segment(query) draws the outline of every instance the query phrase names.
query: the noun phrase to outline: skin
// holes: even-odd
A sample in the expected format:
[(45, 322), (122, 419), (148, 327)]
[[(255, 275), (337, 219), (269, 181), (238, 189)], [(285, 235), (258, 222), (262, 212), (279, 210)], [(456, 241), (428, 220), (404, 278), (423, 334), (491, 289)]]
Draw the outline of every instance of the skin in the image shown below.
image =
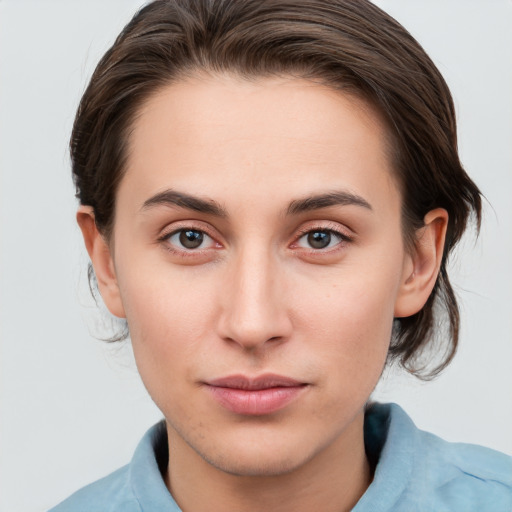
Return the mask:
[[(170, 462), (165, 480), (181, 508), (186, 511), (220, 511), (351, 510), (371, 482), (372, 472), (365, 455), (363, 435), (364, 407), (385, 365), (393, 318), (413, 315), (425, 304), (438, 274), (447, 222), (445, 210), (429, 211), (414, 251), (405, 251), (401, 223), (401, 198), (388, 155), (385, 122), (363, 101), (312, 82), (293, 78), (266, 78), (250, 82), (231, 76), (198, 76), (162, 89), (146, 101), (133, 125), (127, 169), (117, 193), (113, 238), (107, 242), (96, 229), (92, 209), (81, 206), (77, 217), (94, 266), (101, 294), (112, 315), (127, 318), (138, 368), (149, 393), (165, 416), (170, 446)], [(213, 399), (204, 382), (236, 373), (255, 377), (269, 372), (286, 376), (306, 384), (299, 397), (275, 413), (253, 416), (232, 413)], [(349, 196), (350, 201), (300, 212), (290, 206), (305, 198), (337, 191)], [(163, 201), (170, 190), (214, 203), (223, 212), (201, 211)], [(205, 232), (202, 245), (192, 250), (180, 245), (180, 228)], [(307, 234), (321, 231), (332, 238), (327, 248), (312, 248)], [(356, 195), (366, 206), (353, 201)]]

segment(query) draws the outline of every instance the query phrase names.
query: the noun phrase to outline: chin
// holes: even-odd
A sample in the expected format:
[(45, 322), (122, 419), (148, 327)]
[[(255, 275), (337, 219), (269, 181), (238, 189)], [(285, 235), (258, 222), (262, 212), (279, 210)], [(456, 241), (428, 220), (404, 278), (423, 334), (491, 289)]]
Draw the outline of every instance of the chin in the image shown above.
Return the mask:
[(284, 423), (261, 419), (255, 425), (250, 421), (244, 425), (239, 424), (224, 430), (224, 436), (214, 439), (210, 438), (210, 444), (196, 447), (204, 449), (201, 456), (213, 466), (229, 474), (244, 476), (277, 476), (293, 472), (314, 457), (321, 447), (309, 430), (294, 427), (285, 421)]
[(253, 453), (242, 454), (238, 453), (226, 455), (220, 454), (216, 456), (202, 454), (203, 458), (210, 464), (217, 469), (231, 475), (242, 477), (273, 477), (290, 473), (297, 469), (307, 461), (292, 457), (282, 454), (270, 453), (260, 450), (257, 455)]

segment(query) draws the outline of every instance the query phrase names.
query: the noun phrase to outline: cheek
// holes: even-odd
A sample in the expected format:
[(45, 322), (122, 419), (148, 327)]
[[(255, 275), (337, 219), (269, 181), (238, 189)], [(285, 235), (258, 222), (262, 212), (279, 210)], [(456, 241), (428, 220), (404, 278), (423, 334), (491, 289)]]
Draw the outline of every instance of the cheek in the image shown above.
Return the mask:
[[(298, 315), (309, 328), (332, 334), (325, 338), (336, 339), (340, 337), (346, 338), (346, 342), (353, 349), (361, 348), (366, 345), (374, 345), (379, 341), (385, 344), (389, 341), (386, 336), (381, 340), (382, 334), (388, 332), (393, 319), (394, 304), (397, 290), (397, 280), (391, 272), (386, 275), (368, 271), (355, 274), (348, 270), (337, 273), (322, 286), (313, 287), (305, 283), (302, 290), (295, 292), (298, 299), (297, 303)], [(333, 336), (333, 330), (338, 336)]]
[[(163, 382), (171, 382), (178, 386), (191, 372), (191, 364), (201, 364), (201, 358), (207, 358), (201, 345), (212, 335), (211, 322), (214, 302), (203, 279), (188, 279), (186, 272), (174, 271), (168, 266), (148, 266), (146, 271), (135, 274), (128, 273), (129, 279), (120, 279), (120, 286), (135, 357), (139, 371), (147, 387)], [(197, 289), (197, 284), (203, 282), (201, 289)]]
[(381, 373), (386, 358), (392, 331), (394, 307), (400, 277), (399, 268), (391, 259), (390, 264), (385, 264), (359, 267), (349, 266), (336, 272), (323, 282), (323, 286), (312, 287), (310, 282), (304, 282), (301, 290), (297, 290), (296, 296), (302, 298), (297, 301), (296, 324), (302, 326), (298, 329), (308, 333), (304, 337), (306, 345), (311, 338), (315, 340), (311, 356), (329, 366), (330, 374), (339, 375), (347, 385), (354, 389), (361, 388), (372, 390)]

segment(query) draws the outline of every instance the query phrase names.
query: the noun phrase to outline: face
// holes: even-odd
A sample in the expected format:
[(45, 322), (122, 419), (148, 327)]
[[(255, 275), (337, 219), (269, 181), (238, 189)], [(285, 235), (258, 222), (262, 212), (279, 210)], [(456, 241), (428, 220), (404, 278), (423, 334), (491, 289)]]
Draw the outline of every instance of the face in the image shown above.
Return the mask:
[(262, 79), (251, 83), (230, 76), (200, 77), (162, 89), (145, 103), (133, 126), (127, 170), (118, 190), (111, 254), (120, 307), (106, 301), (112, 312), (127, 318), (138, 368), (148, 391), (165, 416), (172, 446), (186, 446), (210, 466), (239, 475), (265, 475), (289, 472), (342, 445), (361, 432), (364, 405), (377, 382), (385, 362), (393, 322), (412, 263), (403, 246), (400, 214), (401, 200), (387, 154), (385, 128), (378, 115), (363, 101), (311, 82), (288, 78)]

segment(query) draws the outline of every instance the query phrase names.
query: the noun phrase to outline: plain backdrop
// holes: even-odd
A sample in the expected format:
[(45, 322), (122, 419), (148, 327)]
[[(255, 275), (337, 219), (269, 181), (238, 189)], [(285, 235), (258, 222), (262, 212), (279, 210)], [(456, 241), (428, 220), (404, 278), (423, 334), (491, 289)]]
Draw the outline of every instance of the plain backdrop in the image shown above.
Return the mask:
[[(0, 510), (4, 512), (44, 511), (78, 488), (128, 462), (141, 435), (161, 416), (140, 383), (128, 346), (107, 345), (93, 337), (104, 332), (100, 314), (88, 294), (86, 279), (87, 258), (73, 217), (76, 206), (70, 173), (67, 144), (76, 106), (96, 63), (141, 2), (133, 0), (83, 1), (0, 0), (0, 191), (1, 247), (0, 272), (1, 313)], [(512, 51), (512, 2), (508, 0), (382, 0), (377, 2), (407, 27), (431, 55), (452, 88), (457, 108), (462, 161), (488, 200), (481, 238), (467, 237), (450, 266), (462, 309), (462, 336), (460, 350), (454, 363), (438, 380), (425, 384), (403, 375), (387, 374), (374, 395), (378, 399), (399, 402), (420, 426), (447, 439), (483, 444), (512, 454)]]

